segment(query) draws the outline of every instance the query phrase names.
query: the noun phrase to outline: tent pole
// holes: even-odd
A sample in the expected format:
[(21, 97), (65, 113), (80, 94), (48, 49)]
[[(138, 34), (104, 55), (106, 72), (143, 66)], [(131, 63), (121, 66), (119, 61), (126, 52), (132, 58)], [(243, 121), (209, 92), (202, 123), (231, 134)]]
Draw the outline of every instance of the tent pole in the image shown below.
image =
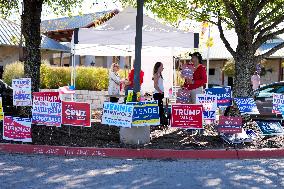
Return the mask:
[(173, 56), (173, 81), (172, 92), (172, 96), (176, 102), (176, 66), (175, 68), (176, 62), (176, 57)]
[(136, 24), (136, 28), (135, 47), (135, 54), (134, 73), (134, 81), (138, 81), (136, 82), (134, 82), (134, 94), (133, 101), (137, 101), (137, 92), (140, 92), (141, 87), (140, 84), (140, 80), (141, 62), (141, 58), (142, 40), (142, 36), (143, 18), (143, 10), (144, 0), (137, 0), (137, 9)]
[[(143, 8), (144, 0), (137, 0), (137, 6), (136, 27), (135, 48), (135, 53), (134, 74), (134, 88), (133, 101), (137, 101), (137, 92), (140, 92), (140, 82), (141, 60), (142, 38), (143, 16)], [(120, 128), (120, 140), (122, 143), (131, 144), (145, 144), (150, 142), (150, 126), (144, 126), (142, 127)]]
[[(208, 88), (209, 84), (209, 61), (210, 55), (209, 57), (210, 51), (210, 44), (207, 44), (207, 79), (206, 88)], [(210, 25), (209, 26), (208, 34), (208, 38), (207, 42), (209, 43), (211, 30)]]
[[(78, 45), (78, 34), (79, 28), (75, 28), (74, 31), (73, 35), (73, 39), (71, 43), (72, 58), (71, 77), (71, 84), (72, 88), (76, 89), (75, 88), (76, 76), (75, 72), (76, 60), (76, 55), (75, 48), (77, 43)], [(74, 101), (74, 94), (71, 94), (71, 100)]]

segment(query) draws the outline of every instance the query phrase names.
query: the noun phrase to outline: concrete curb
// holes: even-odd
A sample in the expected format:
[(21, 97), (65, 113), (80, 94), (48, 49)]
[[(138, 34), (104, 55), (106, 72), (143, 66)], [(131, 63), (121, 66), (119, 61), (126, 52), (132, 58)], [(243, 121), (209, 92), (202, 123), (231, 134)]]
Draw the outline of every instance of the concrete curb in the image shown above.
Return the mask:
[(136, 149), (114, 148), (103, 148), (81, 147), (54, 146), (40, 145), (18, 144), (0, 144), (0, 152), (10, 153), (33, 154), (53, 155), (60, 156), (85, 156), (119, 158), (132, 158), (155, 159), (234, 159), (275, 158), (284, 158), (284, 149), (272, 149), (250, 150), (189, 150), (181, 150), (159, 149)]

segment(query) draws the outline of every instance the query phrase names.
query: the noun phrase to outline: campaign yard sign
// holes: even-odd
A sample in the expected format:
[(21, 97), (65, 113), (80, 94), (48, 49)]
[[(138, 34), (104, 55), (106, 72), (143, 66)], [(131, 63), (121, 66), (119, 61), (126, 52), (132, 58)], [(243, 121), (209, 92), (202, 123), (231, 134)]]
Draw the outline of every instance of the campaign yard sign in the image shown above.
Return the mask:
[(6, 116), (4, 117), (3, 128), (3, 139), (8, 140), (17, 141), (28, 142), (32, 142), (31, 125), (31, 119), (29, 118), (24, 118), (8, 116)]
[(196, 102), (197, 104), (201, 104), (203, 107), (203, 119), (206, 120), (216, 120), (217, 101), (217, 97), (216, 95), (198, 94), (196, 96)]
[(252, 138), (248, 135), (244, 129), (240, 129), (242, 130), (241, 133), (229, 134), (231, 133), (221, 133), (220, 135), (222, 139), (226, 142), (230, 144), (234, 144), (247, 143), (251, 143), (253, 140), (253, 138)]
[(242, 133), (242, 118), (240, 117), (236, 117), (220, 116), (219, 119), (219, 123), (217, 127), (218, 132), (231, 134)]
[(241, 114), (241, 115), (246, 114), (259, 114), (259, 112), (257, 108), (256, 104), (253, 98), (239, 97), (241, 98), (234, 98), (234, 100), (236, 103)]
[(20, 79), (14, 79), (12, 80), (13, 96), (13, 105), (16, 106), (32, 106), (31, 86), (31, 78), (22, 78)]
[(145, 101), (141, 102), (130, 102), (126, 104), (129, 105), (133, 105), (134, 107), (133, 118), (132, 122), (132, 126), (153, 126), (160, 125), (160, 119), (159, 112), (158, 101)]
[(132, 124), (132, 122), (134, 107), (133, 105), (120, 104), (116, 103), (105, 102), (103, 106), (102, 124), (110, 125), (114, 126), (130, 128)]
[(182, 104), (175, 104), (173, 105), (172, 106), (172, 112), (171, 123), (171, 127), (175, 128), (194, 129), (203, 129), (203, 107), (202, 105)]
[(62, 110), (60, 97), (59, 96), (59, 92), (34, 92), (33, 95), (33, 101), (32, 118), (32, 122), (33, 124), (50, 126), (55, 126), (60, 127), (61, 125), (61, 114)]
[(273, 103), (272, 113), (279, 114), (281, 114), (282, 110), (282, 106), (284, 105), (284, 95), (280, 94), (278, 94), (274, 93), (273, 96), (273, 101), (272, 105)]
[(91, 127), (91, 108), (89, 103), (79, 102), (68, 102), (62, 101), (62, 124), (66, 125), (79, 126), (87, 127)]
[(217, 106), (220, 107), (224, 107), (231, 106), (232, 102), (232, 94), (231, 87), (215, 87), (213, 88), (209, 88), (205, 89), (205, 93), (208, 95), (216, 95), (217, 97)]
[(279, 122), (267, 121), (258, 121), (256, 122), (258, 126), (262, 133), (262, 135), (284, 135), (284, 131), (283, 128)]
[(0, 121), (3, 121), (4, 117), (4, 112), (0, 112)]

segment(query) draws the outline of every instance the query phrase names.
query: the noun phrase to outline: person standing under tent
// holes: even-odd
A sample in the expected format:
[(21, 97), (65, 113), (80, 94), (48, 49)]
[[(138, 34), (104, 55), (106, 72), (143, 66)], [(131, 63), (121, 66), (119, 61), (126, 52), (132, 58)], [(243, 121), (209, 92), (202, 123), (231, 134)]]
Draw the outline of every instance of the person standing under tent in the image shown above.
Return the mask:
[(154, 82), (154, 91), (153, 98), (158, 101), (159, 111), (159, 115), (161, 123), (162, 125), (164, 122), (164, 109), (163, 104), (164, 92), (164, 88), (162, 72), (164, 68), (163, 69), (163, 64), (160, 62), (156, 62), (153, 69), (153, 75), (152, 79)]
[(260, 84), (260, 77), (257, 70), (256, 72), (255, 70), (254, 75), (252, 75), (251, 80), (251, 82), (253, 90), (255, 90), (259, 88)]
[(192, 79), (188, 79), (184, 84), (183, 88), (190, 90), (191, 102), (191, 103), (195, 104), (196, 102), (196, 95), (198, 94), (202, 94), (203, 92), (203, 88), (207, 82), (207, 75), (205, 66), (202, 65), (202, 56), (199, 52), (195, 52), (191, 54), (188, 54), (192, 57), (191, 60), (194, 63), (195, 67), (195, 68)]
[[(135, 61), (134, 59), (132, 69), (129, 74), (128, 77), (129, 78), (125, 80), (125, 93), (126, 97), (128, 95), (128, 91), (131, 90), (133, 90), (134, 86), (134, 67)], [(143, 83), (144, 72), (141, 69), (140, 74), (140, 87)], [(125, 101), (126, 103), (126, 99), (125, 97)]]
[(110, 102), (112, 102), (117, 103), (119, 99), (118, 97), (114, 97), (114, 96), (118, 96), (120, 93), (120, 86), (121, 82), (122, 82), (118, 73), (119, 69), (119, 65), (117, 63), (113, 63), (111, 66), (111, 68), (109, 74), (109, 79), (108, 94), (111, 95), (115, 95), (112, 97), (110, 97)]

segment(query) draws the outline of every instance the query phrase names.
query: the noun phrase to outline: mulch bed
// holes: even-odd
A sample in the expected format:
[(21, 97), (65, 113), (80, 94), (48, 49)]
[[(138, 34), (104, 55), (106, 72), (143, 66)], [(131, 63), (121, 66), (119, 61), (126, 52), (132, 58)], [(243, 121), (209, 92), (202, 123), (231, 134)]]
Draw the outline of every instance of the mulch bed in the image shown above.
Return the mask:
[[(189, 133), (186, 130), (169, 128), (155, 127), (151, 127), (151, 143), (146, 145), (125, 145), (120, 143), (119, 136), (119, 128), (117, 127), (103, 125), (99, 123), (94, 123), (91, 128), (87, 128), (64, 126), (60, 128), (40, 126), (32, 126), (32, 134), (33, 140), (32, 144), (43, 145), (69, 146), (84, 147), (93, 147), (116, 148), (122, 148), (120, 147), (130, 148), (174, 149), (180, 150), (195, 149), (208, 149), (249, 148), (254, 149), (259, 148), (279, 148), (283, 147), (283, 136), (273, 137), (259, 137), (251, 143), (240, 144), (236, 146), (225, 143), (223, 141), (218, 135), (213, 126), (206, 126), (204, 133), (202, 135)], [(20, 143), (22, 142), (17, 142), (2, 140), (2, 136), (0, 139), (0, 143)], [(2, 135), (2, 126), (0, 126), (0, 135)], [(251, 128), (254, 126), (248, 126)]]
[[(119, 134), (119, 128), (117, 127), (103, 125), (98, 122), (92, 124), (92, 127), (88, 128), (65, 126), (58, 128), (54, 127), (38, 126), (32, 125), (32, 136), (33, 140), (32, 144), (41, 145), (71, 146), (82, 147), (126, 148), (140, 148), (163, 149), (175, 149), (179, 150), (196, 149), (218, 149), (241, 148), (249, 149), (270, 148), (282, 148), (284, 143), (283, 136), (265, 137), (261, 136), (258, 127), (252, 122), (248, 121), (244, 126), (245, 129), (253, 129), (257, 135), (257, 139), (251, 143), (240, 144), (236, 145), (230, 145), (224, 142), (220, 137), (214, 127), (214, 125), (209, 125), (205, 126), (204, 134), (189, 133), (188, 131), (181, 129), (176, 129), (168, 127), (151, 127), (151, 143), (146, 145), (126, 145), (120, 143)], [(5, 141), (0, 136), (0, 143), (20, 143), (22, 142)], [(96, 111), (93, 115), (93, 119), (100, 119), (100, 113)], [(0, 134), (2, 137), (3, 128), (1, 123), (0, 126)]]

